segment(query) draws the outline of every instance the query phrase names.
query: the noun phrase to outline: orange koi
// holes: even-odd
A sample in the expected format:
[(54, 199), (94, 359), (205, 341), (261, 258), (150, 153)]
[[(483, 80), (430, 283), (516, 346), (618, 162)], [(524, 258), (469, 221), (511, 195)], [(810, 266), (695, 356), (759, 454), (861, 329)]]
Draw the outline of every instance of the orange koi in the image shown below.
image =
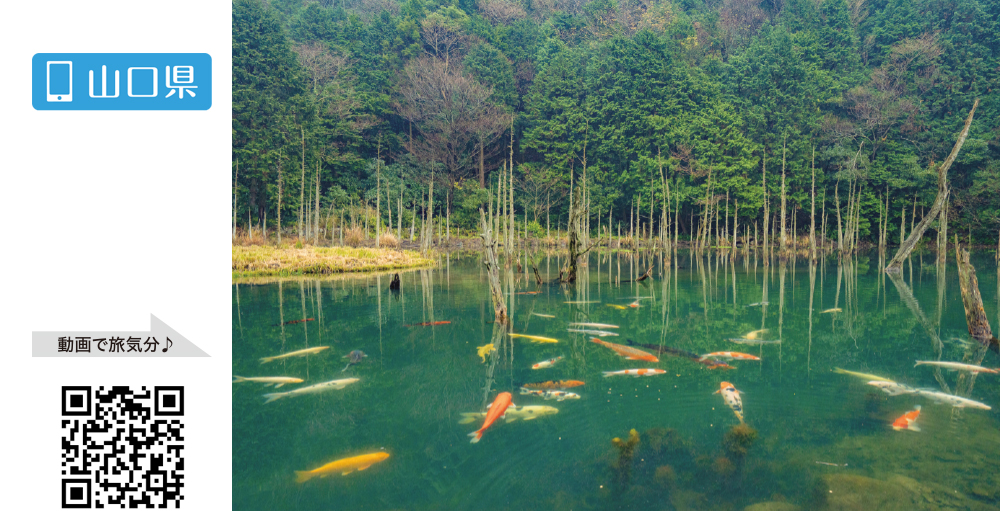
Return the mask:
[(408, 325), (404, 325), (405, 327), (426, 326), (435, 326), (448, 324), (452, 323), (449, 321), (436, 321), (432, 322), (426, 322)]
[(523, 292), (513, 293), (516, 295), (536, 295), (541, 294), (541, 291), (530, 291), (528, 292)]
[(498, 395), (489, 407), (483, 426), (478, 430), (467, 435), (472, 437), (470, 443), (476, 443), (480, 441), (484, 432), (498, 419), (504, 417), (509, 408), (515, 407), (512, 403), (512, 395), (508, 392), (503, 392)]
[(573, 380), (562, 380), (560, 381), (549, 381), (533, 383), (527, 383), (520, 386), (529, 389), (566, 389), (585, 385), (585, 382)]
[(590, 341), (606, 347), (614, 351), (618, 354), (630, 360), (640, 360), (652, 362), (657, 362), (659, 361), (657, 357), (649, 353), (627, 346), (606, 342), (593, 337)]
[(759, 362), (760, 358), (755, 356), (738, 352), (726, 351), (724, 352), (715, 352), (702, 355), (699, 360), (714, 359), (739, 360), (755, 360)]
[(892, 428), (897, 431), (908, 430), (917, 432), (921, 431), (920, 427), (916, 424), (917, 418), (920, 416), (921, 406), (916, 404), (913, 411), (908, 412), (895, 420), (892, 425)]

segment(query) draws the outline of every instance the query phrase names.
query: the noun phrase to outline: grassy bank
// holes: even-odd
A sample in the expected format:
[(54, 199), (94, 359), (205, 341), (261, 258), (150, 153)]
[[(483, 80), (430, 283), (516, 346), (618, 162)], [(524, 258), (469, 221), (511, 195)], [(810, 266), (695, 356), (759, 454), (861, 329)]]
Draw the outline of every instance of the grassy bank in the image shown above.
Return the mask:
[(368, 248), (330, 247), (308, 247), (300, 248), (265, 246), (232, 246), (232, 278), (264, 276), (322, 275), (337, 273), (382, 271), (434, 265), (434, 261), (423, 257), (414, 251)]

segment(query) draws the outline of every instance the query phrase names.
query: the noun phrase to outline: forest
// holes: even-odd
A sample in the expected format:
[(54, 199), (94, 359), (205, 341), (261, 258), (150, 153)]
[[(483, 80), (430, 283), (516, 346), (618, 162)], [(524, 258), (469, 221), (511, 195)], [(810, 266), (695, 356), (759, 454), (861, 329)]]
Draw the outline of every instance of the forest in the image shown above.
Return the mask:
[[(314, 243), (333, 238), (339, 226), (382, 226), (409, 240), (434, 225), (453, 236), (477, 230), (481, 208), (513, 203), (511, 224), (540, 240), (565, 232), (575, 199), (584, 201), (582, 225), (590, 237), (630, 235), (683, 239), (756, 238), (769, 230), (795, 237), (809, 232), (814, 210), (816, 235), (848, 247), (900, 242), (931, 208), (938, 193), (938, 175), (977, 99), (980, 103), (961, 150), (948, 172), (950, 190), (943, 211), (950, 231), (969, 243), (997, 243), (1000, 208), (1000, 0), (234, 0), (232, 169), (233, 235), (296, 236)], [(943, 230), (935, 218), (925, 236)]]

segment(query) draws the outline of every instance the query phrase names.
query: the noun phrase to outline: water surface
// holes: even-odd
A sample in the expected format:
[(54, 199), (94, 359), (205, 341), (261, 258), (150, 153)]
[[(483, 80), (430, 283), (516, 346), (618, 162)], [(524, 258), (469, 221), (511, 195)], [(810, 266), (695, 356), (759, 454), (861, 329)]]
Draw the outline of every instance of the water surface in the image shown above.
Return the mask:
[[(593, 253), (576, 286), (536, 285), (530, 274), (504, 273), (513, 332), (557, 338), (558, 345), (511, 339), (495, 326), (484, 269), (477, 255), (442, 255), (440, 268), (402, 273), (402, 290), (390, 292), (388, 275), (233, 284), (233, 374), (244, 376), (295, 376), (307, 381), (276, 390), (281, 391), (339, 378), (360, 378), (344, 389), (264, 403), (263, 394), (276, 391), (257, 383), (233, 384), (233, 508), (244, 510), (411, 509), (740, 509), (756, 503), (782, 502), (808, 509), (996, 509), (1000, 494), (1000, 375), (959, 373), (914, 366), (915, 360), (944, 360), (1000, 366), (1000, 358), (969, 340), (953, 256), (942, 270), (934, 265), (934, 254), (915, 255), (895, 282), (881, 274), (877, 253), (842, 261), (830, 256), (812, 266), (802, 259), (768, 265), (752, 253), (692, 255), (684, 250), (671, 259), (656, 253)], [(761, 361), (731, 361), (734, 371), (713, 370), (684, 357), (661, 355), (658, 363), (626, 360), (582, 334), (567, 333), (569, 321), (620, 325), (608, 342), (651, 344), (697, 353), (732, 350), (757, 355)], [(560, 412), (532, 421), (498, 422), (473, 446), (467, 435), (482, 423), (459, 424), (462, 412), (481, 412), (501, 392), (512, 392), (515, 405), (554, 405)], [(889, 397), (856, 377), (832, 373), (834, 367), (883, 376), (908, 385), (952, 392), (994, 406), (994, 410), (956, 409), (916, 396)], [(330, 461), (384, 449), (391, 457), (367, 470), (296, 483), (293, 471), (314, 469)], [(584, 380), (579, 400), (558, 402), (517, 393), (520, 383), (563, 379)], [(746, 424), (756, 432), (756, 439), (736, 446), (726, 435), (740, 422), (715, 391), (724, 380), (742, 390)], [(988, 317), (997, 329), (997, 267), (991, 254), (973, 258)], [(919, 403), (921, 432), (893, 431), (890, 423)], [(331, 347), (319, 354), (260, 365), (259, 358), (317, 346)], [(602, 377), (602, 371), (645, 367), (664, 369), (666, 374), (650, 377)], [(630, 462), (621, 460), (611, 438), (626, 439), (633, 428), (640, 439)], [(540, 253), (535, 255), (543, 279), (553, 280), (564, 260)], [(725, 341), (762, 328), (771, 345), (739, 345)], [(359, 348), (369, 356), (346, 371), (344, 355)], [(558, 356), (566, 357), (552, 368), (532, 371), (531, 364)], [(475, 348), (492, 342), (500, 349), (483, 362)], [(653, 265), (653, 278), (640, 284), (632, 280)], [(406, 326), (448, 320), (441, 326)]]

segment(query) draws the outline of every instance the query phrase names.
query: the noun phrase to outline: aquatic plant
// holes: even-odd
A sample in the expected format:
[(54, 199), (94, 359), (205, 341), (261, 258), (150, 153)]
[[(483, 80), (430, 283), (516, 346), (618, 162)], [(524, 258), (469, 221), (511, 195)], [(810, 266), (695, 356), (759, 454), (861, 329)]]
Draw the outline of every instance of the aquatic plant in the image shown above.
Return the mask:
[(746, 455), (758, 436), (758, 432), (751, 427), (745, 424), (740, 424), (732, 427), (725, 435), (723, 439), (723, 447), (725, 452), (732, 458), (741, 461)]
[(612, 467), (616, 489), (620, 491), (624, 489), (628, 484), (630, 479), (633, 454), (640, 441), (639, 433), (634, 429), (630, 429), (628, 439), (624, 441), (617, 437), (612, 439), (612, 443), (618, 450), (618, 458)]
[(675, 484), (677, 476), (674, 468), (670, 465), (663, 465), (656, 468), (654, 475), (654, 480), (663, 487), (671, 487)]
[(400, 243), (397, 237), (389, 232), (384, 233), (378, 238), (379, 242), (379, 246), (382, 248), (399, 248)]
[(723, 477), (731, 475), (736, 471), (736, 465), (728, 458), (724, 456), (715, 459), (715, 460), (712, 466), (713, 471), (718, 475)]

